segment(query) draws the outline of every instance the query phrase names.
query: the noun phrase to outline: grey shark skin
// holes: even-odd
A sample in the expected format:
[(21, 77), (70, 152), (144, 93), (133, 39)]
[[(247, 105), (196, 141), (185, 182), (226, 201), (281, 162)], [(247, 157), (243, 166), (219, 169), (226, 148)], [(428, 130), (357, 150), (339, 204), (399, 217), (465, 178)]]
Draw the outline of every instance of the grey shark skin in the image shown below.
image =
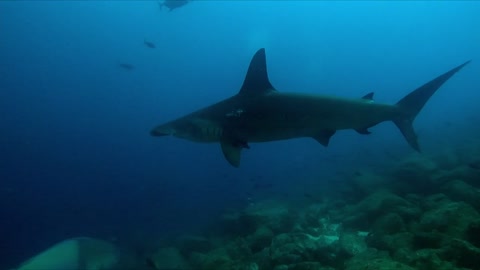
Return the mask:
[(102, 270), (109, 270), (118, 269), (119, 255), (117, 248), (108, 242), (92, 238), (84, 237), (80, 237), (76, 238), (71, 238), (58, 243), (33, 257), (19, 266), (16, 270)]
[(370, 134), (369, 128), (385, 121), (393, 121), (397, 126), (411, 147), (416, 150), (421, 151), (412, 124), (415, 118), (429, 99), (445, 82), (470, 61), (464, 63), (439, 76), (408, 94), (396, 104), (381, 104), (373, 101), (373, 93), (368, 94), (361, 98), (352, 99), (329, 96), (279, 92), (271, 84), (268, 78), (266, 64), (265, 49), (259, 49), (252, 59), (242, 87), (236, 95), (227, 99), (167, 123), (155, 127), (150, 134), (154, 136), (163, 136), (170, 135), (196, 142), (220, 142), (223, 153), (228, 162), (238, 168), (240, 164), (241, 149), (249, 147), (248, 142), (264, 142), (304, 137), (309, 137), (313, 138), (326, 147), (337, 130), (353, 129), (362, 134)]

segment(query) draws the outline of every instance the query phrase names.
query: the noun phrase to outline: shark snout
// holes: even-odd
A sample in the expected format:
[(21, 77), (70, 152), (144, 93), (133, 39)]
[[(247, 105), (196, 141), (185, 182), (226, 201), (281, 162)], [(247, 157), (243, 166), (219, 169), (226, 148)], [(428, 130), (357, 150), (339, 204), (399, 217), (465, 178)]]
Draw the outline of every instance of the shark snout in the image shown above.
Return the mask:
[(154, 128), (150, 131), (150, 135), (153, 136), (168, 136), (173, 134), (174, 132), (175, 131), (171, 128), (163, 126), (159, 126)]

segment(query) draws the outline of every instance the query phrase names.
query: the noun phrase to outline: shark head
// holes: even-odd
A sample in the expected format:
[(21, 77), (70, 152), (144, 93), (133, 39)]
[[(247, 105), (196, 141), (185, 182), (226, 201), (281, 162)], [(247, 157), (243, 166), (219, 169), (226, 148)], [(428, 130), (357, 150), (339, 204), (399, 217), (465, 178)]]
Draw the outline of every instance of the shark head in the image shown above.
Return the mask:
[(266, 64), (265, 49), (262, 48), (256, 52), (252, 59), (242, 86), (240, 90), (236, 95), (172, 121), (155, 127), (149, 132), (153, 136), (172, 136), (196, 142), (219, 142), (225, 157), (232, 166), (238, 167), (240, 163), (240, 153), (242, 149), (249, 148), (248, 141), (248, 136), (243, 132), (239, 131), (245, 123), (244, 118), (246, 112), (243, 107), (244, 103), (250, 100), (255, 100), (259, 97), (270, 94), (276, 91), (269, 81), (268, 77)]
[(165, 125), (160, 125), (154, 128), (150, 131), (150, 134), (153, 136), (161, 137), (162, 136), (169, 136), (177, 134), (176, 130), (172, 125), (168, 124), (163, 124)]
[(205, 120), (200, 118), (192, 117), (186, 118), (181, 118), (158, 126), (152, 129), (150, 133), (153, 136), (172, 136), (183, 139), (196, 142), (214, 142), (219, 141), (223, 133), (223, 129), (218, 125), (209, 120)]

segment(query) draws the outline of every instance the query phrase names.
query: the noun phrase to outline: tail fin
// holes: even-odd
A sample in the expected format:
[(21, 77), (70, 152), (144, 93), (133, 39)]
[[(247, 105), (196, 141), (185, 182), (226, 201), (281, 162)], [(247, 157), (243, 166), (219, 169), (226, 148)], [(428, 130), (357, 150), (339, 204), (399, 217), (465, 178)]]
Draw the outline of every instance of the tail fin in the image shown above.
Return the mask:
[(414, 131), (412, 124), (414, 120), (426, 103), (435, 92), (450, 78), (471, 61), (468, 61), (441, 75), (413, 91), (403, 98), (396, 104), (401, 109), (401, 116), (393, 120), (411, 147), (420, 152), (420, 148), (417, 141), (417, 137)]

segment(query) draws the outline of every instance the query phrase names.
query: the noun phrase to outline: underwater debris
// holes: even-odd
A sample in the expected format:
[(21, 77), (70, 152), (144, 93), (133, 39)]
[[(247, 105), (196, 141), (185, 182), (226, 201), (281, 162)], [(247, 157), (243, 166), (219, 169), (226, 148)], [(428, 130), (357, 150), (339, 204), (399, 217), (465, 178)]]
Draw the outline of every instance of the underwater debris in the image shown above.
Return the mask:
[(126, 63), (119, 63), (118, 66), (123, 69), (130, 71), (135, 69), (135, 68), (132, 64)]

